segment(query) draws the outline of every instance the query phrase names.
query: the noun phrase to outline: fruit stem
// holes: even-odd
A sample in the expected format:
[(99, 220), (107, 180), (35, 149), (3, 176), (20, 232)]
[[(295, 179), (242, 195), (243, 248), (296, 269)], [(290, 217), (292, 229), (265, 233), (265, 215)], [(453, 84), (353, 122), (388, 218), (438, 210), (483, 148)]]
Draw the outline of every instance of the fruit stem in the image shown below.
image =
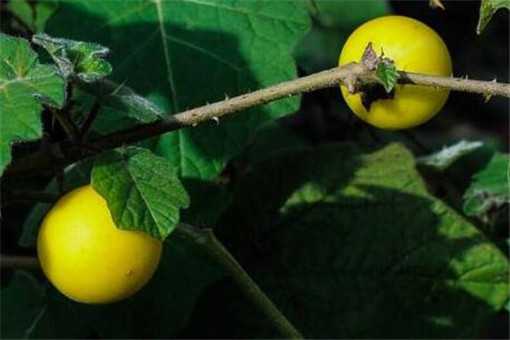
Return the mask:
[(178, 228), (176, 228), (175, 233), (191, 240), (206, 250), (209, 255), (215, 260), (229, 273), (246, 297), (252, 301), (271, 321), (283, 336), (290, 339), (301, 339), (305, 338), (301, 334), (281, 312), (253, 280), (232, 255), (216, 237), (211, 229), (202, 229), (186, 224), (179, 224)]

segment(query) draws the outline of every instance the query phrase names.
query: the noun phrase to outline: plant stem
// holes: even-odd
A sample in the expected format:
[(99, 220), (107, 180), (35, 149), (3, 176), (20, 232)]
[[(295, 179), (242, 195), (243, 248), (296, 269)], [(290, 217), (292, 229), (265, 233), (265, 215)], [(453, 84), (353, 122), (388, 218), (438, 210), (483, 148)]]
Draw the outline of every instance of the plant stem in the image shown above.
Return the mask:
[[(377, 82), (374, 72), (367, 69), (364, 65), (357, 63), (352, 63), (338, 67), (274, 85), (269, 87), (204, 106), (184, 111), (154, 122), (119, 131), (99, 138), (88, 143), (98, 150), (111, 149), (122, 145), (136, 142), (185, 127), (193, 127), (204, 122), (218, 119), (233, 113), (264, 104), (283, 98), (328, 87), (338, 86), (341, 82), (354, 92), (363, 85)], [(449, 77), (442, 77), (404, 72), (400, 71), (399, 83), (420, 85), (445, 88), (457, 91), (463, 91), (482, 94), (487, 96), (496, 95), (510, 97), (510, 84)], [(14, 175), (29, 175), (35, 173), (34, 168), (39, 170), (55, 167), (55, 159), (42, 152), (38, 152), (17, 161), (5, 170), (5, 174)], [(83, 151), (81, 146), (65, 142), (51, 144), (51, 154), (61, 154), (65, 157), (57, 164), (62, 167), (76, 161), (93, 155), (98, 152)]]
[(67, 112), (65, 112), (57, 110), (51, 110), (52, 113), (56, 118), (70, 139), (71, 141), (76, 142), (79, 140), (80, 135), (79, 131), (77, 127), (71, 119), (67, 116)]
[(267, 316), (282, 335), (290, 339), (304, 339), (300, 333), (278, 309), (274, 304), (252, 279), (230, 253), (216, 237), (211, 229), (201, 229), (185, 224), (179, 224), (178, 228), (174, 231), (178, 235), (190, 239), (206, 250), (208, 254), (222, 266), (231, 276), (245, 295), (250, 300)]
[(40, 268), (40, 266), (37, 257), (27, 256), (22, 256), (4, 255), (0, 255), (0, 267), (3, 268), (29, 269), (31, 270)]

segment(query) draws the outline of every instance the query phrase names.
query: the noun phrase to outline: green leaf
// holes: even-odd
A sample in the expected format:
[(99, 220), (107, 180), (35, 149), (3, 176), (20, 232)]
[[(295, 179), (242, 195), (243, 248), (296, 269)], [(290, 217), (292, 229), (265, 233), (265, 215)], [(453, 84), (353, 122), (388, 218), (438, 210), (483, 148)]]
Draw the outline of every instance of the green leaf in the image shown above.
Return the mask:
[[(23, 247), (34, 247), (36, 243), (38, 230), (42, 220), (52, 206), (50, 203), (38, 203), (33, 206), (25, 220), (22, 226), (22, 232), (18, 242), (19, 245)], [(87, 159), (80, 162), (75, 163), (69, 166), (64, 169), (63, 192), (68, 192), (80, 186), (90, 183), (90, 174), (92, 166), (92, 159)], [(56, 178), (53, 178), (43, 191), (54, 194), (59, 194), (59, 186)]]
[(38, 327), (41, 320), (46, 312), (45, 295), (45, 290), (30, 273), (23, 271), (15, 271), (9, 283), (0, 290), (0, 298), (2, 310), (0, 314), (0, 318), (2, 326), (2, 338), (28, 338), (32, 336), (35, 329)]
[(7, 2), (7, 9), (15, 16), (34, 32), (43, 32), (47, 21), (58, 7), (58, 2), (42, 1), (16, 0)]
[(177, 176), (175, 168), (165, 159), (155, 155), (147, 149), (135, 147), (127, 147), (104, 153), (96, 159), (91, 176), (91, 183), (95, 190), (106, 199), (114, 221), (119, 228), (124, 229), (144, 231), (158, 239), (165, 239), (173, 230), (179, 221), (179, 213), (181, 208), (187, 208), (189, 204), (189, 198)]
[(495, 13), (500, 9), (507, 8), (505, 9), (510, 10), (510, 0), (481, 0), (480, 13), (479, 19), (477, 27), (477, 34), (481, 34), (482, 32), (490, 21)]
[(360, 24), (373, 18), (387, 14), (391, 11), (388, 1), (384, 0), (364, 0), (363, 2), (353, 1), (310, 0), (309, 0), (308, 0), (310, 12), (317, 21), (323, 26), (353, 29)]
[(111, 65), (104, 59), (109, 53), (109, 49), (98, 44), (93, 43), (52, 37), (44, 33), (38, 33), (33, 36), (32, 40), (34, 44), (41, 46), (48, 52), (58, 66), (62, 75), (66, 78), (70, 78), (77, 77), (81, 80), (88, 83), (95, 82), (109, 75), (112, 71)]
[(387, 59), (383, 59), (377, 66), (376, 73), (378, 80), (384, 87), (387, 93), (389, 93), (393, 90), (397, 83), (398, 77), (399, 79), (399, 74), (393, 62), (389, 62)]
[[(180, 111), (250, 91), (296, 77), (295, 64), (291, 53), (295, 45), (309, 28), (309, 18), (304, 2), (280, 1), (249, 1), (239, 0), (227, 1), (195, 0), (175, 1), (105, 1), (99, 6), (94, 2), (82, 0), (62, 2), (59, 9), (48, 25), (48, 31), (55, 36), (64, 36), (78, 40), (93, 40), (112, 49), (113, 79), (119, 83), (124, 83), (168, 113), (173, 114)], [(294, 97), (280, 100), (221, 121), (219, 125), (213, 122), (194, 128), (183, 129), (162, 136), (156, 151), (168, 159), (184, 177), (210, 179), (220, 173), (228, 160), (237, 155), (260, 124), (298, 110), (300, 98)]]
[(11, 37), (0, 33), (0, 175), (11, 160), (10, 150), (12, 143), (37, 139), (42, 137), (42, 129), (40, 115), (43, 108), (42, 103), (56, 107), (62, 107), (65, 100), (65, 83), (54, 66), (40, 64), (37, 55), (31, 48), (28, 42), (24, 39)]
[(473, 176), (471, 184), (464, 195), (464, 205), (463, 210), (469, 216), (476, 216), (484, 220), (488, 220), (488, 214), (493, 213), (506, 204), (510, 203), (509, 180), (509, 154), (496, 153), (484, 169), (477, 173)]
[[(504, 307), (509, 296), (509, 266), (507, 258), (471, 224), (441, 201), (428, 194), (424, 183), (416, 171), (412, 155), (403, 147), (395, 144), (369, 153), (355, 146), (339, 144), (284, 152), (277, 158), (267, 160), (253, 167), (251, 173), (244, 176), (233, 202), (239, 202), (222, 223), (230, 223), (231, 227), (242, 225), (244, 234), (264, 236), (252, 242), (265, 250), (264, 256), (251, 260), (252, 267), (247, 268), (262, 288), (282, 311), (309, 338), (474, 338), (494, 313)], [(223, 337), (244, 338), (268, 338), (276, 335), (265, 321), (242, 297), (233, 296), (221, 311), (215, 304), (215, 313), (228, 315), (226, 326), (234, 324)], [(240, 242), (231, 250), (243, 254), (252, 244)], [(223, 327), (215, 321), (214, 327)]]
[(478, 141), (472, 142), (462, 140), (452, 145), (447, 147), (446, 147), (432, 154), (418, 158), (416, 164), (429, 167), (439, 171), (444, 171), (457, 160), (466, 155), (478, 149), (483, 146), (483, 143)]

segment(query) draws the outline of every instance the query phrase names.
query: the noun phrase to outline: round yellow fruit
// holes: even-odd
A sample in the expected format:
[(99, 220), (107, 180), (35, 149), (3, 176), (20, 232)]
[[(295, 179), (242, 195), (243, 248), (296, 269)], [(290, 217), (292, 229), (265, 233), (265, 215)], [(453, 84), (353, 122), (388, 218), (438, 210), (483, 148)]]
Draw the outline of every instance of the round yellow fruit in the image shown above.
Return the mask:
[[(365, 23), (356, 29), (350, 36), (343, 47), (339, 59), (339, 65), (343, 65), (353, 62), (360, 62), (364, 51), (368, 44), (371, 43), (378, 56), (384, 51), (384, 56), (394, 61), (397, 69), (404, 71), (442, 76), (450, 76), (452, 72), (451, 58), (447, 47), (439, 35), (432, 29), (421, 22), (411, 18), (400, 16), (387, 16), (374, 19)], [(366, 110), (362, 103), (360, 93), (350, 94), (345, 86), (341, 86), (341, 92), (350, 109), (361, 119), (379, 128), (391, 130), (410, 128), (421, 124), (427, 121), (440, 111), (448, 98), (449, 90), (407, 84), (396, 86), (393, 99), (378, 99), (371, 104), (370, 111)]]
[(38, 257), (43, 271), (51, 283), (62, 293), (73, 300), (84, 303), (110, 303), (124, 299), (132, 295), (145, 285), (153, 275), (158, 266), (162, 250), (162, 242), (140, 231), (121, 230), (115, 226), (106, 202), (91, 186), (87, 185), (74, 190), (62, 197), (52, 208), (46, 216), (39, 231), (37, 242)]

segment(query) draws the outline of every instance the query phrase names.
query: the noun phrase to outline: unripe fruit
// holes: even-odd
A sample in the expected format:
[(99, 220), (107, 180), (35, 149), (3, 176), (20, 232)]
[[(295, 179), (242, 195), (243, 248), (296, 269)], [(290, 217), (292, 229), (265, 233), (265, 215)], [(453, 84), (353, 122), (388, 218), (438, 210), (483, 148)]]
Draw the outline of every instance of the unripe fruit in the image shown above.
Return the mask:
[[(440, 36), (428, 26), (414, 19), (401, 16), (385, 16), (368, 21), (356, 29), (350, 36), (343, 47), (339, 59), (339, 65), (343, 65), (353, 62), (360, 62), (365, 49), (370, 42), (377, 54), (384, 52), (384, 56), (394, 61), (397, 69), (403, 71), (450, 77), (452, 72), (451, 58), (447, 48)], [(341, 92), (350, 109), (361, 119), (379, 128), (393, 130), (409, 128), (422, 124), (430, 119), (441, 110), (448, 97), (449, 91), (444, 89), (407, 84), (396, 86), (393, 99), (378, 99), (371, 104), (369, 111), (363, 106), (360, 93), (350, 94), (345, 86), (341, 85)]]
[(43, 270), (50, 282), (63, 294), (76, 301), (86, 303), (109, 303), (124, 299), (132, 295), (145, 285), (153, 275), (158, 265), (162, 250), (162, 242), (140, 231), (121, 230), (115, 226), (106, 202), (89, 184), (74, 190), (62, 197), (47, 214), (41, 226), (37, 241), (38, 256)]

